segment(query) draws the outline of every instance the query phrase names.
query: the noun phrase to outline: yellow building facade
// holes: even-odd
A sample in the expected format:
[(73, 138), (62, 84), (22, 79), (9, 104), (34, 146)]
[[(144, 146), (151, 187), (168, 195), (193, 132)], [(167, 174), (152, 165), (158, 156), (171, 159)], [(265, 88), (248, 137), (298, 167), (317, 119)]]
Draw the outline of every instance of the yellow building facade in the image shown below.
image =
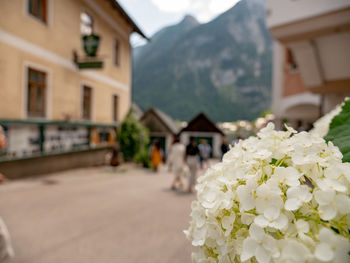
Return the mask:
[[(135, 29), (121, 15), (109, 1), (103, 0), (47, 0), (45, 8), (46, 17), (44, 22), (28, 11), (30, 2), (41, 2), (26, 0), (1, 0), (0, 19), (0, 89), (1, 93), (0, 114), (0, 119), (28, 119), (27, 109), (28, 103), (28, 68), (45, 73), (46, 80), (45, 105), (45, 113), (43, 118), (49, 120), (71, 120), (78, 121), (82, 120), (82, 86), (86, 85), (92, 89), (91, 110), (91, 117), (90, 121), (98, 123), (114, 123), (113, 95), (118, 96), (117, 120), (121, 120), (127, 114), (131, 101), (131, 47), (129, 41), (129, 36)], [(98, 54), (103, 60), (105, 66), (101, 69), (91, 69), (79, 70), (73, 62), (73, 52), (76, 51), (80, 56), (84, 55), (81, 37), (81, 16), (84, 12), (93, 19), (93, 32), (101, 37)], [(116, 49), (116, 41), (118, 45), (119, 59), (118, 65), (114, 60)]]
[[(72, 150), (84, 138), (89, 141), (81, 144), (90, 145), (95, 143), (96, 133), (101, 132), (105, 142), (112, 142), (111, 138), (106, 138), (107, 129), (115, 129), (128, 112), (131, 105), (132, 50), (129, 39), (131, 33), (135, 32), (146, 37), (117, 2), (112, 0), (0, 0), (0, 124), (4, 127), (9, 143), (7, 154), (13, 157), (34, 155)], [(82, 36), (91, 34), (99, 36), (97, 56), (91, 56), (84, 50)], [(101, 64), (97, 67), (91, 66), (91, 61)], [(70, 141), (70, 147), (64, 145), (63, 141)], [(72, 130), (81, 132), (74, 135)]]

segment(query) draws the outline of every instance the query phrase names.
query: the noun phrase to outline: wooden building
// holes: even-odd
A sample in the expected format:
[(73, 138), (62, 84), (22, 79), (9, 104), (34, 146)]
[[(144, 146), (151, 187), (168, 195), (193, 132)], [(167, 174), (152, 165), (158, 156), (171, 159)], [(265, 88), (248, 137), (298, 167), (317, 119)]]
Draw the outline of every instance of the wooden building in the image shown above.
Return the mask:
[(198, 145), (201, 139), (205, 139), (212, 148), (212, 157), (219, 158), (221, 157), (221, 152), (220, 148), (224, 134), (204, 113), (200, 113), (200, 114), (190, 121), (186, 127), (181, 130), (179, 134), (181, 142), (186, 145), (189, 143), (190, 137), (195, 137)]
[(149, 129), (150, 133), (151, 142), (155, 140), (159, 141), (164, 152), (166, 156), (169, 151), (174, 138), (178, 133), (180, 129), (179, 128), (172, 119), (172, 118), (163, 112), (158, 109), (154, 108), (150, 108), (149, 110), (144, 113), (140, 120), (142, 124), (146, 126)]

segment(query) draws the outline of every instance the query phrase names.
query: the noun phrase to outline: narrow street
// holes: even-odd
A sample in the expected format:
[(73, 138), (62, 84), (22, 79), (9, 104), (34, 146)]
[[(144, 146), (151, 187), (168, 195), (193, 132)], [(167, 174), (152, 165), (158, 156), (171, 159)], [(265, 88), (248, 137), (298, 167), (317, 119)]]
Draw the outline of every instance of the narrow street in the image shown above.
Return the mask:
[(0, 214), (4, 219), (10, 231), (16, 256), (10, 263), (98, 263), (135, 262), (151, 263), (162, 262), (171, 263), (179, 262), (183, 263), (190, 262), (191, 246), (184, 236), (183, 231), (189, 224), (190, 203), (196, 197), (192, 194), (170, 191), (170, 184), (173, 176), (163, 168), (160, 173), (156, 174), (129, 164), (120, 167), (114, 172), (107, 168), (99, 167), (73, 170), (33, 179), (26, 179), (8, 182), (0, 186)]

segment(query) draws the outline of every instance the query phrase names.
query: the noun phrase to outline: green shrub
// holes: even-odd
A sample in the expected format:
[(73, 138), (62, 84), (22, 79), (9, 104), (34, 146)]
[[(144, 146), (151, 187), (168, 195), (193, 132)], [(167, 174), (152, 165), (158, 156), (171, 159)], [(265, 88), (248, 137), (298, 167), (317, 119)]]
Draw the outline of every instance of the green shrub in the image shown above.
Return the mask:
[(128, 161), (134, 160), (135, 161), (139, 161), (141, 160), (140, 156), (144, 156), (144, 152), (148, 153), (147, 152), (147, 148), (149, 143), (149, 133), (146, 127), (141, 124), (138, 120), (133, 117), (130, 112), (126, 117), (122, 123), (117, 135), (119, 143), (120, 143), (121, 151), (125, 160)]
[(134, 160), (137, 164), (138, 163), (142, 164), (144, 168), (151, 168), (152, 166), (148, 152), (148, 150), (147, 149), (143, 149), (145, 150), (141, 151), (135, 155)]

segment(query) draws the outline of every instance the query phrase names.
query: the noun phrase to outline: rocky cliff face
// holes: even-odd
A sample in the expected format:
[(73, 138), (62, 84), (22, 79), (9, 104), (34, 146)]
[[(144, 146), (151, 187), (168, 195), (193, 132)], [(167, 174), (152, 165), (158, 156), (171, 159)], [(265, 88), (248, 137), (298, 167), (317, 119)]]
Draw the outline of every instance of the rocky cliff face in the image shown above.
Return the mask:
[(134, 53), (133, 96), (134, 101), (145, 109), (151, 106), (159, 108), (176, 119), (188, 120), (200, 111), (204, 112), (216, 121), (231, 121), (239, 119), (253, 119), (270, 106), (271, 82), (272, 46), (270, 37), (265, 25), (265, 8), (263, 0), (242, 0), (232, 8), (207, 24), (199, 24), (192, 16), (187, 16), (179, 24), (162, 29), (152, 37), (152, 41), (144, 46), (137, 48)]

